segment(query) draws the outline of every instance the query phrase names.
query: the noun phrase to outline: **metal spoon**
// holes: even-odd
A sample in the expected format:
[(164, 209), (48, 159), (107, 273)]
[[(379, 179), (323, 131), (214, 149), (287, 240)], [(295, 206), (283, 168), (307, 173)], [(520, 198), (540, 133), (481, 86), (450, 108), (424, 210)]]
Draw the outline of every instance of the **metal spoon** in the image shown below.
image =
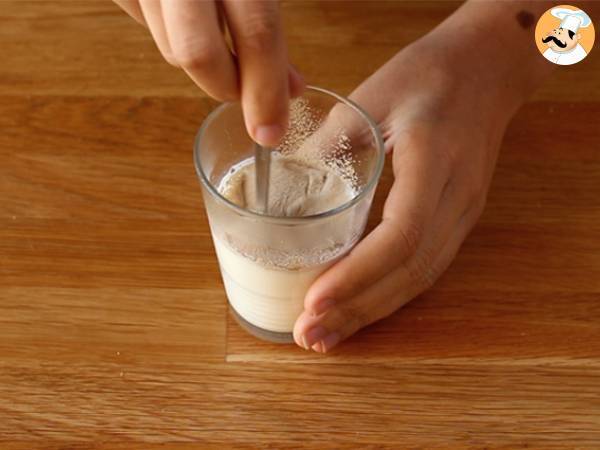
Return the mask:
[(271, 149), (262, 146), (255, 142), (255, 178), (256, 188), (257, 204), (259, 211), (264, 214), (268, 213), (269, 179), (271, 155)]

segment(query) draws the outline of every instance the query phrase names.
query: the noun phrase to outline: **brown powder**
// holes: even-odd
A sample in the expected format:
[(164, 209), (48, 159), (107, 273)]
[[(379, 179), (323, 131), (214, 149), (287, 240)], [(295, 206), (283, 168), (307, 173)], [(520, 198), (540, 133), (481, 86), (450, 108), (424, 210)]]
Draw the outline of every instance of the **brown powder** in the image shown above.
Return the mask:
[[(337, 208), (353, 198), (355, 194), (351, 185), (343, 178), (328, 166), (321, 163), (315, 164), (310, 164), (305, 161), (275, 153), (271, 160), (268, 214), (276, 216), (297, 217), (313, 215)], [(259, 211), (256, 199), (255, 166), (253, 159), (248, 159), (237, 167), (231, 174), (222, 181), (220, 189), (222, 195), (232, 202), (244, 208), (255, 212)]]
[[(339, 125), (327, 120), (327, 116), (311, 107), (306, 99), (298, 98), (290, 101), (290, 117), (288, 130), (271, 160), (268, 215), (295, 217), (313, 215), (337, 208), (353, 198), (359, 190), (358, 178), (354, 169), (355, 162), (351, 150), (350, 140)], [(246, 209), (257, 212), (255, 170), (253, 158), (249, 158), (233, 167), (221, 182), (219, 190), (227, 198), (234, 203)]]

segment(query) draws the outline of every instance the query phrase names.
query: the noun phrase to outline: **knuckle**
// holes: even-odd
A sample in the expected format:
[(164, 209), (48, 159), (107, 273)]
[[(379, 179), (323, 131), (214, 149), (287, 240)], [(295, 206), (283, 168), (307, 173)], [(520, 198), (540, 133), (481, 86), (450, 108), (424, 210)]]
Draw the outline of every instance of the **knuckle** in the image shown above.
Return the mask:
[(420, 126), (411, 126), (397, 132), (396, 140), (397, 142), (396, 147), (399, 149), (394, 151), (395, 158), (401, 158), (406, 155), (409, 154), (412, 149), (419, 149), (428, 147), (430, 139), (428, 136), (427, 131), (422, 129)]
[(368, 309), (363, 307), (362, 305), (346, 305), (341, 311), (343, 318), (345, 324), (347, 328), (353, 332), (366, 326), (372, 322), (372, 319)]
[[(235, 101), (239, 99), (239, 95), (233, 86), (231, 87), (224, 86), (217, 90), (212, 89), (209, 93), (212, 97), (218, 101), (223, 102), (228, 102)], [(204, 89), (208, 92), (206, 88)]]
[[(351, 130), (351, 134), (355, 134), (359, 131), (365, 130), (362, 124), (357, 123), (356, 113), (349, 105), (342, 103), (337, 103), (331, 108), (327, 114), (327, 119), (331, 121), (336, 125), (348, 128), (353, 127)], [(343, 129), (335, 131), (339, 134), (343, 134)]]
[(327, 119), (335, 125), (340, 125), (344, 124), (344, 120), (348, 114), (346, 105), (342, 103), (336, 103), (327, 114)]
[(476, 163), (466, 165), (462, 165), (461, 169), (453, 177), (456, 187), (462, 198), (468, 205), (473, 205), (486, 195), (487, 185), (486, 172), (482, 170), (480, 165)]
[(477, 212), (477, 218), (482, 213), (485, 206), (486, 198), (486, 191), (484, 186), (476, 181), (471, 181), (471, 183), (467, 190), (467, 207)]
[(475, 200), (472, 207), (473, 213), (473, 221), (477, 221), (481, 216), (482, 215), (486, 205), (487, 201), (487, 196), (485, 195), (479, 195)]
[(419, 252), (407, 267), (407, 272), (412, 283), (422, 289), (427, 289), (433, 286), (439, 275), (438, 271), (434, 264), (434, 256), (430, 250), (423, 250)]
[(484, 179), (483, 174), (479, 172), (475, 172), (471, 174), (468, 180), (467, 194), (469, 203), (473, 204), (473, 205), (481, 201), (482, 198), (485, 198), (486, 185)]
[(216, 46), (205, 40), (194, 39), (181, 42), (173, 46), (173, 58), (179, 66), (189, 69), (204, 67), (214, 64), (218, 57), (218, 50)]
[(439, 152), (439, 164), (444, 173), (449, 174), (453, 171), (457, 164), (457, 155), (453, 152), (449, 150), (443, 150)]
[(397, 243), (400, 248), (398, 249), (402, 255), (410, 256), (416, 254), (424, 232), (424, 227), (418, 221), (411, 221), (406, 226), (399, 228), (397, 233), (398, 239)]
[(272, 14), (257, 14), (249, 16), (240, 31), (240, 36), (242, 41), (242, 45), (253, 50), (262, 51), (270, 50), (275, 44), (275, 38), (278, 31), (278, 23), (275, 16)]

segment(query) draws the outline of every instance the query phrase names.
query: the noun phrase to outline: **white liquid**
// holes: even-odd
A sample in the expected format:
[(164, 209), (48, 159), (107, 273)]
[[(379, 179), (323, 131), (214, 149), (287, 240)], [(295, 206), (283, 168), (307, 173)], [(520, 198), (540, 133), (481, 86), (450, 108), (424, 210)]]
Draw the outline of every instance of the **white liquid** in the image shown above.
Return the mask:
[(225, 243), (213, 236), (215, 247), (220, 265), (223, 281), (229, 301), (238, 314), (250, 323), (260, 328), (271, 331), (287, 333), (293, 331), (294, 323), (303, 310), (304, 297), (312, 282), (323, 272), (335, 262), (333, 260), (308, 268), (297, 270), (290, 270), (271, 268), (266, 267), (234, 251)]
[[(332, 265), (352, 244), (357, 236), (353, 211), (351, 211), (320, 222), (318, 227), (300, 226), (295, 229), (272, 225), (267, 221), (263, 224), (253, 224), (247, 229), (249, 222), (241, 220), (220, 224), (216, 221), (211, 224), (215, 246), (225, 288), (230, 304), (241, 317), (256, 327), (273, 332), (292, 333), (295, 322), (304, 309), (304, 298), (308, 290), (317, 277)], [(300, 160), (274, 153), (271, 163), (269, 206), (270, 212), (281, 216), (312, 215), (333, 209), (357, 196), (351, 179), (344, 177), (320, 160), (310, 161)], [(232, 167), (219, 186), (219, 192), (239, 206), (253, 210), (256, 197), (255, 189), (254, 158), (248, 158)]]

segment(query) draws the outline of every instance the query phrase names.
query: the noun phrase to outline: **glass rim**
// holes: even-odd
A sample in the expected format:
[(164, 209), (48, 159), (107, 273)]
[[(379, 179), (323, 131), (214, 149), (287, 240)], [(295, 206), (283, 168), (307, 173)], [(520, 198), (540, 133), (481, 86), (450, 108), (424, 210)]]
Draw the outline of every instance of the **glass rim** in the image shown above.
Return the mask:
[(337, 215), (350, 208), (362, 200), (376, 186), (383, 170), (385, 155), (383, 139), (379, 128), (375, 122), (365, 110), (353, 101), (326, 89), (310, 85), (306, 85), (306, 90), (319, 92), (327, 95), (348, 106), (358, 113), (367, 124), (374, 138), (377, 152), (377, 159), (375, 171), (361, 191), (351, 199), (334, 208), (312, 215), (294, 217), (276, 216), (254, 212), (241, 207), (224, 197), (210, 181), (203, 169), (200, 162), (201, 142), (206, 130), (217, 116), (226, 108), (233, 102), (224, 102), (210, 112), (201, 125), (195, 137), (194, 144), (194, 163), (196, 172), (203, 185), (214, 198), (242, 215), (281, 224), (296, 224), (306, 222), (312, 222)]

